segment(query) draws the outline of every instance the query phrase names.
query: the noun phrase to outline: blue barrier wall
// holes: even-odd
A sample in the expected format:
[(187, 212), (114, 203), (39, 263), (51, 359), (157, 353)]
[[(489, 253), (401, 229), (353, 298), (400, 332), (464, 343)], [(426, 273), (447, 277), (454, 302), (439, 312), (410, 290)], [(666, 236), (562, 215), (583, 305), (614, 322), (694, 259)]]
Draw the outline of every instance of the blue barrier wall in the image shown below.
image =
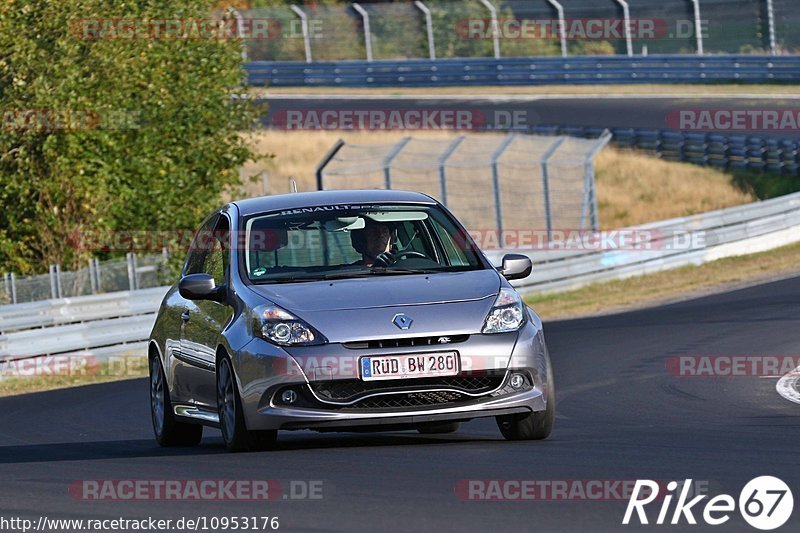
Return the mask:
[[(794, 140), (780, 139), (748, 135), (724, 135), (713, 133), (682, 132), (670, 130), (637, 129), (631, 128), (612, 128), (612, 144), (617, 146), (640, 149), (659, 156), (668, 160), (688, 162), (731, 170), (736, 169), (746, 169), (764, 172), (768, 171), (800, 175), (800, 142)], [(529, 133), (549, 135), (568, 135), (582, 137), (596, 137), (602, 134), (604, 128), (588, 127), (566, 127), (551, 125), (540, 125), (530, 128)]]
[(711, 83), (731, 82), (752, 83), (775, 82), (800, 82), (800, 56), (726, 55), (693, 56), (689, 55), (664, 55), (660, 56), (588, 56), (565, 58), (555, 57), (446, 59), (436, 60), (304, 62), (275, 62), (253, 61), (246, 65), (250, 86), (313, 86), (380, 87), (499, 85), (580, 84), (655, 83)]

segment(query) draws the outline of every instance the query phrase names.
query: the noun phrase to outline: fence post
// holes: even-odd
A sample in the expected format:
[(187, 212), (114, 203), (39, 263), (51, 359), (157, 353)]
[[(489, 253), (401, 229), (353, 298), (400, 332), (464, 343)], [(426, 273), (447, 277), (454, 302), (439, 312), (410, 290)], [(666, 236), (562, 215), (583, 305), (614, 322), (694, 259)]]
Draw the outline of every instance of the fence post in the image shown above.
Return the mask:
[(610, 131), (606, 129), (597, 140), (597, 144), (589, 152), (586, 157), (584, 166), (585, 176), (585, 190), (584, 207), (581, 219), (581, 230), (584, 230), (585, 220), (585, 211), (590, 211), (589, 215), (591, 227), (593, 231), (599, 230), (599, 224), (597, 202), (594, 175), (594, 159), (600, 150), (610, 142), (612, 135)]
[(318, 165), (315, 171), (317, 183), (317, 190), (321, 191), (324, 190), (323, 176), (323, 172), (325, 168), (335, 156), (345, 143), (342, 139), (338, 139), (336, 142), (326, 154)]
[(496, 215), (496, 222), (498, 233), (498, 238), (502, 240), (503, 224), (503, 219), (502, 202), (499, 179), (498, 162), (499, 159), (508, 147), (513, 142), (516, 137), (516, 133), (511, 133), (503, 140), (492, 156), (491, 162), (492, 170), (493, 187)]
[(547, 239), (549, 243), (552, 229), (552, 219), (549, 184), (549, 159), (555, 152), (559, 146), (563, 143), (566, 138), (564, 137), (560, 137), (542, 154), (541, 163), (543, 194), (547, 233)]
[(63, 290), (61, 276), (60, 264), (55, 264), (55, 275), (57, 295), (58, 299), (63, 297)]
[(96, 279), (96, 285), (98, 293), (102, 293), (101, 274), (101, 269), (99, 260), (96, 258), (94, 258), (94, 271)]
[(371, 40), (371, 36), (369, 16), (368, 12), (361, 6), (357, 3), (353, 3), (352, 6), (359, 14), (362, 18), (363, 22), (364, 33), (366, 53), (366, 58), (368, 62), (373, 60)]
[(773, 0), (766, 0), (767, 6), (768, 30), (770, 51), (771, 55), (777, 55), (776, 42), (775, 28), (774, 9)]
[(426, 21), (426, 29), (429, 52), (429, 56), (431, 60), (435, 60), (436, 58), (434, 36), (433, 31), (431, 11), (419, 0), (415, 0), (414, 5), (424, 14)]
[(4, 272), (4, 292), (5, 294), (9, 299), (10, 302), (10, 292), (11, 294), (10, 287), (10, 277), (8, 272)]
[(311, 63), (312, 59), (310, 43), (310, 37), (309, 33), (308, 20), (306, 15), (299, 7), (295, 5), (291, 5), (290, 7), (295, 14), (297, 14), (301, 21), (301, 29), (303, 37), (304, 43), (304, 48), (306, 60), (307, 63)]
[(97, 285), (94, 269), (94, 258), (88, 259), (88, 271), (90, 280), (91, 292), (93, 294), (98, 294)]
[(15, 274), (11, 271), (10, 276), (11, 301), (12, 305), (17, 303), (17, 299), (15, 278)]
[(621, 6), (623, 10), (624, 28), (624, 34), (626, 42), (627, 57), (632, 57), (633, 53), (630, 18), (629, 7), (628, 3), (624, 0), (615, 0)]
[(697, 55), (702, 55), (704, 54), (701, 18), (700, 5), (699, 0), (689, 0), (692, 2), (694, 10), (694, 18), (696, 38)]
[(411, 137), (407, 136), (400, 140), (383, 160), (384, 178), (385, 189), (390, 191), (391, 187), (390, 168), (392, 162), (395, 158), (402, 150), (411, 139)]
[(237, 26), (237, 31), (238, 35), (242, 40), (242, 49), (241, 56), (243, 61), (246, 62), (248, 58), (247, 46), (244, 42), (243, 35), (244, 37), (245, 31), (244, 20), (241, 14), (238, 10), (233, 10), (233, 13), (236, 20)]
[(566, 35), (566, 24), (563, 6), (556, 0), (547, 0), (556, 10), (558, 15), (559, 21), (559, 35), (561, 50), (561, 55), (566, 58), (568, 54), (567, 48)]
[(50, 289), (51, 289), (51, 299), (55, 299), (58, 298), (56, 279), (55, 270), (55, 265), (51, 264), (49, 267)]
[(135, 260), (135, 256), (131, 251), (126, 254), (128, 276), (129, 286), (129, 290), (132, 291), (136, 290), (136, 275), (135, 268), (136, 270)]
[(443, 205), (447, 206), (447, 193), (446, 172), (445, 167), (447, 159), (449, 158), (465, 138), (463, 135), (453, 141), (446, 149), (439, 158), (438, 162), (441, 194), (441, 201)]
[(487, 0), (480, 0), (483, 5), (488, 9), (490, 13), (492, 30), (493, 47), (494, 59), (500, 59), (499, 36), (499, 22), (498, 22), (496, 9), (492, 3)]

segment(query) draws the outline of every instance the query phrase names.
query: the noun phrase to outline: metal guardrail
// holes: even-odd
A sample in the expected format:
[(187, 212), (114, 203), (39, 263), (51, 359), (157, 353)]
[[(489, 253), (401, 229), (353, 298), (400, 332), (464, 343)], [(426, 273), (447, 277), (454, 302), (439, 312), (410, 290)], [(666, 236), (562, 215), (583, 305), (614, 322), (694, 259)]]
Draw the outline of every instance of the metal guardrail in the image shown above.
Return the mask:
[(636, 83), (727, 83), (800, 82), (800, 56), (740, 55), (653, 55), (631, 57), (621, 56), (588, 56), (565, 58), (549, 57), (479, 58), (425, 60), (379, 61), (339, 61), (308, 63), (300, 61), (252, 61), (245, 66), (250, 85), (280, 87), (303, 86), (359, 87), (467, 86), (476, 85), (605, 84)]
[[(674, 131), (676, 130), (633, 128), (611, 128), (611, 144), (621, 147), (640, 149), (668, 160), (688, 162), (696, 164), (713, 166), (724, 169), (745, 169), (763, 172), (769, 171), (800, 175), (800, 141), (788, 139), (739, 134), (726, 135), (717, 133)], [(549, 125), (539, 125), (530, 128), (530, 133), (545, 135), (567, 135), (577, 137), (596, 138), (605, 128)]]
[[(650, 249), (587, 251), (552, 251), (538, 250), (530, 251), (508, 250), (529, 255), (535, 264), (533, 273), (529, 278), (513, 283), (525, 294), (571, 290), (593, 283), (626, 278), (691, 265), (697, 265), (721, 258), (763, 251), (800, 241), (800, 192), (783, 197), (691, 216), (672, 219), (635, 227), (638, 232), (649, 232), (653, 237)], [(692, 246), (685, 249), (671, 249), (663, 245), (677, 230), (703, 234), (703, 246)], [(497, 264), (505, 251), (499, 250), (486, 253)]]
[(126, 317), (154, 312), (166, 293), (166, 287), (156, 287), (142, 290), (114, 292), (98, 295), (48, 300), (12, 305), (0, 306), (0, 337), (19, 330), (67, 325), (101, 319), (116, 317)]

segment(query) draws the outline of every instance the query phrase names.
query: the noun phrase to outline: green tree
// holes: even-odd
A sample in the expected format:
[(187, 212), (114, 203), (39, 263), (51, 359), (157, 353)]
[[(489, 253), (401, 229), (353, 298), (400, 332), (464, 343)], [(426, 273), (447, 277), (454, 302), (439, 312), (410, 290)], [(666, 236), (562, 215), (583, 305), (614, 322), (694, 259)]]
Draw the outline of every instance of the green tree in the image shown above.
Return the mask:
[(252, 155), (241, 132), (253, 126), (259, 111), (246, 99), (233, 98), (245, 81), (239, 40), (228, 38), (182, 38), (176, 35), (142, 35), (137, 39), (120, 38), (119, 25), (108, 24), (108, 19), (142, 21), (209, 19), (218, 3), (211, 0), (135, 0), (126, 2), (107, 0), (5, 0), (0, 9), (0, 246), (0, 268), (26, 274), (45, 270), (50, 262), (74, 268), (91, 254), (73, 246), (72, 235), (100, 230), (156, 230), (192, 228), (220, 202), (220, 193), (239, 184), (238, 168)]

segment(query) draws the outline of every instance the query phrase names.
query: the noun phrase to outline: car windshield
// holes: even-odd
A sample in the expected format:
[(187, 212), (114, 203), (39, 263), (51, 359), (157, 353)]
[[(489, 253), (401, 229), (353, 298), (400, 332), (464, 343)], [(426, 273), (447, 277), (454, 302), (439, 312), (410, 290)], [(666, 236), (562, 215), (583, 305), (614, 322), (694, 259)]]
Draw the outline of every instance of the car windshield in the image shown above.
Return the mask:
[(246, 247), (242, 255), (247, 276), (251, 281), (268, 283), (319, 280), (366, 276), (465, 271), (485, 268), (478, 253), (465, 231), (437, 206), (403, 204), (399, 205), (319, 206), (252, 216), (244, 220)]

